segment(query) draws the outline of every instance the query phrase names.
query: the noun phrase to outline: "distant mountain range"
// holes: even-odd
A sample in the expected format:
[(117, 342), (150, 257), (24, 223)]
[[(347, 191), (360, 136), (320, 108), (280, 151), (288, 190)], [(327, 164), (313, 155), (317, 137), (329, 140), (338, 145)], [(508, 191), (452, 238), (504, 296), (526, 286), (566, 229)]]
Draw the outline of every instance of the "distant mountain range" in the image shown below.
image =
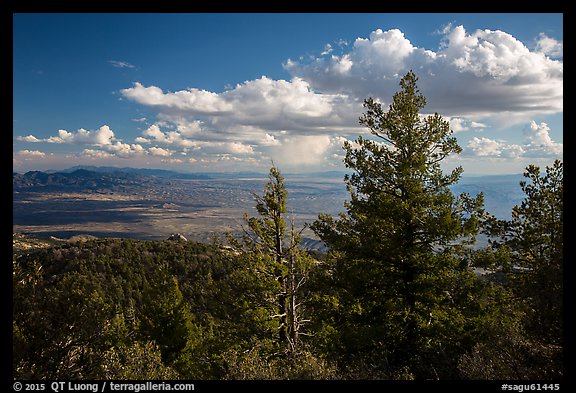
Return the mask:
[(13, 186), (14, 190), (23, 189), (29, 189), (41, 187), (58, 187), (62, 186), (79, 188), (94, 189), (111, 188), (122, 185), (131, 186), (142, 185), (153, 178), (170, 179), (210, 179), (209, 176), (202, 174), (184, 174), (173, 171), (154, 169), (145, 169), (125, 168), (107, 167), (77, 166), (66, 170), (58, 171), (30, 171), (23, 174), (13, 173)]
[[(102, 189), (112, 189), (120, 186), (144, 186), (148, 183), (160, 179), (196, 179), (203, 180), (231, 178), (239, 179), (246, 178), (265, 178), (266, 174), (258, 172), (216, 173), (182, 173), (170, 170), (139, 168), (129, 168), (86, 166), (76, 166), (65, 170), (57, 171), (31, 171), (24, 174), (13, 173), (13, 187), (14, 191), (65, 187), (69, 188), (93, 190)], [(506, 175), (469, 176), (462, 177), (459, 182), (450, 188), (456, 195), (465, 192), (473, 196), (480, 192), (484, 192), (485, 209), (500, 218), (510, 219), (512, 207), (521, 203), (525, 196), (520, 187), (519, 182), (526, 179), (520, 174)], [(329, 172), (318, 172), (303, 174), (284, 174), (288, 182), (292, 178), (307, 179), (311, 182), (327, 180), (333, 182), (344, 177), (344, 172), (333, 171)]]
[(139, 179), (133, 176), (125, 174), (120, 172), (112, 174), (108, 173), (100, 173), (83, 169), (78, 169), (71, 172), (64, 172), (50, 173), (39, 171), (31, 171), (24, 174), (13, 173), (13, 186), (14, 190), (25, 189), (31, 189), (41, 187), (59, 187), (63, 186), (70, 187), (90, 189), (101, 188), (109, 188), (121, 184), (137, 182)]
[(484, 208), (489, 212), (501, 219), (510, 219), (512, 207), (521, 203), (525, 196), (519, 184), (521, 180), (527, 180), (522, 174), (514, 174), (510, 175), (497, 175), (475, 176), (462, 177), (459, 182), (451, 187), (452, 193), (459, 194), (465, 192), (473, 196), (477, 195), (481, 191), (484, 195)]
[(80, 166), (75, 166), (68, 169), (57, 171), (50, 170), (45, 173), (74, 173), (80, 170), (82, 170), (99, 173), (134, 174), (146, 176), (154, 176), (166, 178), (193, 179), (209, 179), (210, 177), (205, 174), (199, 174), (183, 173), (175, 171), (159, 169), (122, 167), (123, 168), (107, 166), (93, 166), (84, 165)]

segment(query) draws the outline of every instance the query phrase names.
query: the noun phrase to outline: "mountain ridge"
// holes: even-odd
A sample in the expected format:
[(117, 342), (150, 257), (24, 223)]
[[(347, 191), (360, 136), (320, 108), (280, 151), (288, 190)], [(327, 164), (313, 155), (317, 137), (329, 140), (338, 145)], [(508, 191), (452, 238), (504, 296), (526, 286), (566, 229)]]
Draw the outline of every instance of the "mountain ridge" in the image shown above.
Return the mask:
[[(115, 173), (134, 174), (172, 178), (208, 179), (235, 176), (240, 176), (244, 177), (253, 176), (268, 176), (268, 171), (237, 171), (215, 172), (208, 171), (202, 172), (184, 172), (173, 170), (154, 168), (121, 167), (109, 166), (77, 165), (65, 169), (57, 170), (50, 169), (42, 171), (37, 170), (33, 170), (25, 172), (13, 172), (13, 174), (23, 174), (37, 172), (41, 172), (49, 174), (62, 174), (71, 173), (82, 170), (99, 173)], [(482, 182), (504, 182), (512, 180), (517, 180), (519, 181), (523, 179), (522, 173), (490, 174), (468, 174), (464, 173), (458, 182), (473, 183), (482, 180)], [(283, 173), (283, 177), (313, 177), (324, 176), (328, 178), (339, 178), (343, 180), (344, 176), (348, 173), (346, 170), (328, 170), (324, 171), (300, 172), (295, 173), (287, 172)]]

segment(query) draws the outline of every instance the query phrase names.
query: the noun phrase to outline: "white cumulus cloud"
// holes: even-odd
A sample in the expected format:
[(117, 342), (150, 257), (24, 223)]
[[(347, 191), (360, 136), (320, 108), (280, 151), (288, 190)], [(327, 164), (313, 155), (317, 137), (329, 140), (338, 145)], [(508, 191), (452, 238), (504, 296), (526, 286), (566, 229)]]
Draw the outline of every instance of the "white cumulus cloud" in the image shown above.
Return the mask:
[(108, 152), (102, 150), (92, 149), (84, 149), (82, 152), (81, 156), (85, 158), (96, 159), (106, 159), (114, 157), (114, 155)]
[(217, 119), (233, 119), (235, 124), (260, 126), (271, 128), (281, 128), (285, 126), (308, 126), (319, 123), (318, 120), (329, 121), (331, 117), (342, 115), (335, 112), (334, 104), (342, 97), (315, 93), (310, 87), (309, 83), (300, 78), (295, 78), (291, 81), (275, 80), (265, 77), (236, 85), (233, 89), (218, 93), (195, 89), (191, 89), (173, 92), (164, 92), (161, 88), (154, 86), (146, 87), (139, 83), (135, 83), (133, 87), (121, 90), (123, 96), (146, 106), (157, 108), (160, 112), (170, 116), (211, 116), (212, 120)]
[(35, 143), (42, 142), (42, 140), (35, 137), (36, 136), (30, 135), (26, 135), (28, 136), (19, 136), (16, 138), (18, 141), (22, 141), (26, 142)]
[[(289, 80), (275, 80), (265, 76), (226, 87), (224, 91), (219, 92), (193, 88), (171, 91), (137, 82), (131, 87), (120, 90), (122, 96), (157, 112), (156, 120), (129, 144), (115, 139), (113, 135), (93, 132), (60, 133), (48, 140), (55, 143), (88, 142), (121, 156), (144, 155), (206, 163), (273, 159), (293, 166), (325, 163), (332, 159), (342, 157), (341, 146), (343, 140), (353, 140), (357, 135), (367, 131), (358, 125), (363, 99), (373, 97), (387, 106), (406, 72), (413, 70), (419, 78), (418, 86), (427, 100), (426, 113), (438, 112), (448, 120), (453, 132), (482, 131), (492, 123), (521, 124), (536, 116), (561, 113), (563, 109), (563, 81), (562, 42), (542, 34), (532, 43), (532, 49), (510, 34), (499, 30), (484, 30), (468, 31), (462, 26), (448, 25), (438, 32), (438, 45), (434, 49), (417, 46), (401, 29), (375, 30), (366, 37), (359, 37), (355, 41), (326, 44), (317, 56), (288, 59), (283, 66), (293, 77)], [(520, 145), (509, 143), (505, 139), (471, 138), (464, 153), (473, 156), (496, 157), (561, 154), (562, 145), (552, 141), (544, 126), (539, 125), (527, 134), (526, 142)], [(22, 137), (22, 141), (37, 142), (32, 135)]]
[(548, 156), (561, 155), (563, 152), (563, 144), (559, 143), (553, 141), (549, 134), (550, 130), (549, 126), (545, 123), (538, 124), (534, 121), (530, 121), (532, 122), (525, 128), (525, 132), (527, 139), (526, 149), (530, 152), (531, 155), (542, 156)]
[(150, 147), (148, 150), (150, 154), (154, 156), (169, 157), (173, 154), (173, 151), (170, 150), (157, 147)]
[[(337, 94), (319, 94), (313, 91), (307, 82), (298, 77), (290, 81), (262, 78), (245, 82), (221, 93), (215, 93), (194, 89), (171, 92), (166, 92), (155, 86), (146, 87), (137, 82), (132, 88), (121, 90), (125, 97), (157, 110), (159, 121), (151, 125), (135, 139), (136, 143), (165, 145), (178, 149), (180, 154), (208, 160), (212, 156), (218, 156), (220, 160), (229, 160), (233, 157), (254, 155), (266, 159), (272, 153), (281, 155), (292, 150), (291, 162), (304, 164), (321, 162), (323, 158), (314, 154), (322, 155), (326, 150), (321, 147), (330, 141), (326, 133), (358, 132), (357, 119), (361, 112), (361, 103), (348, 101), (348, 97)], [(302, 141), (314, 141), (315, 145), (309, 146)]]
[(113, 131), (107, 125), (103, 125), (99, 129), (91, 131), (82, 128), (73, 133), (62, 129), (58, 131), (58, 135), (47, 138), (40, 139), (32, 135), (16, 138), (21, 141), (38, 143), (39, 142), (55, 143), (60, 144), (81, 144), (100, 146), (111, 145), (116, 138)]
[(474, 137), (469, 141), (464, 152), (465, 155), (513, 158), (522, 157), (557, 157), (563, 155), (563, 144), (553, 141), (549, 134), (550, 129), (546, 123), (537, 124), (535, 121), (531, 121), (524, 129), (524, 133), (526, 137), (523, 145), (509, 143), (504, 140), (498, 140), (482, 137), (483, 138)]
[(550, 37), (541, 32), (537, 40), (536, 47), (536, 51), (544, 54), (552, 58), (563, 58), (563, 42)]
[(472, 129), (481, 129), (489, 127), (485, 124), (468, 120), (463, 118), (459, 118), (455, 117), (456, 118), (448, 118), (451, 130), (456, 133), (458, 132), (465, 131)]
[(29, 150), (26, 149), (18, 151), (18, 155), (25, 158), (28, 157), (42, 157), (46, 156), (46, 153), (36, 150)]
[(467, 146), (475, 155), (480, 156), (499, 156), (502, 152), (504, 145), (503, 141), (499, 141), (487, 138), (481, 137), (483, 138), (473, 137), (469, 142)]
[(113, 144), (108, 145), (103, 147), (108, 151), (111, 152), (120, 157), (127, 158), (146, 154), (146, 150), (141, 145), (137, 144), (133, 144), (123, 143), (118, 141)]
[(42, 142), (60, 144), (87, 145), (101, 148), (101, 150), (95, 149), (84, 149), (82, 154), (87, 157), (96, 158), (107, 158), (112, 156), (116, 156), (125, 158), (147, 154), (147, 151), (141, 145), (125, 143), (116, 138), (114, 131), (106, 124), (95, 130), (88, 130), (81, 128), (75, 132), (71, 132), (60, 129), (56, 135), (45, 138), (40, 138), (30, 135), (18, 139), (22, 141), (37, 143)]
[(289, 59), (283, 66), (294, 76), (304, 79), (317, 91), (330, 94), (339, 93), (360, 99), (372, 97), (389, 103), (392, 96), (397, 90), (399, 78), (411, 69), (418, 75), (420, 89), (427, 99), (427, 110), (454, 117), (467, 117), (475, 121), (491, 118), (511, 122), (523, 122), (527, 116), (558, 113), (563, 111), (563, 62), (544, 55), (561, 51), (560, 44), (542, 35), (537, 49), (532, 51), (523, 43), (508, 33), (497, 30), (477, 30), (469, 33), (463, 26), (448, 26), (440, 32), (444, 34), (436, 51), (416, 46), (398, 29), (383, 31), (379, 29), (372, 32), (368, 38), (357, 38), (349, 52), (330, 57), (320, 56), (309, 61), (296, 61)]
[(326, 135), (316, 135), (312, 136), (295, 136), (287, 138), (281, 144), (269, 148), (270, 153), (276, 163), (285, 168), (292, 168), (304, 165), (316, 165), (324, 162), (326, 153), (331, 145), (330, 137)]

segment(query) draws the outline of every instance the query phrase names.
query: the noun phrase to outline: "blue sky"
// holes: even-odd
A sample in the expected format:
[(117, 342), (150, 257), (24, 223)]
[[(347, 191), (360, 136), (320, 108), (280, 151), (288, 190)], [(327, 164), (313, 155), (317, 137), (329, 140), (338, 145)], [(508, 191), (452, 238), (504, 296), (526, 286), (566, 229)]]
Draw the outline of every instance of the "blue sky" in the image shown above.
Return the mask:
[(14, 14), (13, 91), (13, 162), (15, 171), (62, 169), (75, 165), (109, 165), (173, 169), (185, 172), (210, 171), (267, 170), (272, 159), (283, 170), (293, 172), (343, 169), (343, 143), (367, 132), (358, 125), (363, 100), (369, 96), (379, 99), (387, 108), (402, 76), (411, 68), (417, 73), (419, 86), (428, 103), (422, 114), (438, 112), (448, 120), (464, 152), (445, 161), (446, 169), (462, 164), (466, 174), (520, 173), (527, 164), (547, 165), (563, 154), (563, 15), (548, 13), (496, 14), (352, 14)]

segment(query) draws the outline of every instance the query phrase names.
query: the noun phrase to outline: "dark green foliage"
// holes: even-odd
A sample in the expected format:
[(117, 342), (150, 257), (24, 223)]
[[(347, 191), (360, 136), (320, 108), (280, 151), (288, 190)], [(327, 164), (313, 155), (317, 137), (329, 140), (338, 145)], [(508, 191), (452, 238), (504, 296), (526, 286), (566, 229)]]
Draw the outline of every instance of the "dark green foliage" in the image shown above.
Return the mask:
[[(245, 378), (252, 378), (258, 376), (244, 367), (248, 365), (254, 366), (253, 362), (261, 362), (263, 355), (274, 368), (281, 364), (291, 369), (291, 363), (298, 363), (300, 358), (306, 364), (309, 360), (309, 356), (315, 357), (310, 352), (301, 350), (304, 336), (308, 336), (303, 327), (310, 321), (307, 306), (310, 291), (306, 286), (310, 272), (315, 266), (315, 262), (309, 255), (298, 248), (301, 240), (300, 234), (286, 215), (287, 192), (282, 175), (276, 167), (272, 165), (269, 175), (269, 182), (265, 185), (263, 195), (254, 195), (258, 216), (254, 217), (244, 216), (247, 227), (241, 241), (229, 238), (230, 242), (240, 258), (245, 259), (253, 274), (258, 276), (265, 288), (261, 295), (265, 295), (257, 310), (268, 323), (260, 326), (268, 328), (261, 333), (267, 338), (268, 346), (260, 342), (248, 351), (249, 355), (241, 355), (235, 359), (234, 372), (246, 373)], [(291, 379), (295, 371), (287, 371), (285, 378)], [(233, 372), (230, 377), (237, 378)], [(291, 359), (287, 364), (285, 359)]]
[(511, 261), (519, 273), (511, 272), (509, 275), (519, 296), (525, 298), (529, 307), (527, 329), (545, 342), (561, 346), (563, 337), (563, 184), (563, 163), (556, 160), (552, 167), (547, 167), (544, 175), (540, 174), (539, 168), (533, 165), (529, 166), (524, 175), (530, 181), (523, 181), (520, 185), (527, 196), (520, 206), (515, 206), (512, 211), (512, 220), (504, 225), (504, 244), (512, 250)]
[[(495, 329), (491, 329), (491, 334), (463, 359), (461, 365), (466, 376), (482, 378), (531, 379), (548, 379), (563, 375), (562, 353), (563, 345), (563, 163), (557, 159), (552, 166), (546, 168), (546, 174), (541, 174), (539, 168), (533, 165), (528, 166), (524, 175), (528, 180), (519, 183), (526, 196), (521, 204), (512, 208), (512, 220), (497, 220), (492, 217), (487, 223), (485, 231), (495, 237), (487, 248), (477, 251), (473, 257), (475, 265), (490, 269), (511, 292), (510, 302), (516, 305), (517, 314), (515, 318)], [(494, 368), (478, 366), (484, 363), (493, 364)], [(494, 347), (495, 342), (500, 344)]]
[[(65, 379), (100, 378), (109, 375), (150, 375), (157, 370), (159, 379), (163, 374), (185, 378), (218, 378), (224, 371), (224, 361), (217, 356), (235, 345), (239, 347), (256, 338), (251, 334), (258, 320), (257, 312), (245, 313), (259, 291), (259, 282), (245, 272), (238, 260), (220, 249), (191, 242), (141, 241), (126, 239), (105, 239), (39, 251), (14, 258), (13, 368), (15, 378), (55, 378)], [(135, 364), (127, 354), (131, 348), (154, 359), (161, 355), (158, 367), (135, 369)]]
[(106, 352), (102, 366), (102, 378), (110, 380), (150, 380), (161, 379), (168, 380), (178, 378), (178, 373), (166, 366), (162, 360), (159, 348), (152, 342), (144, 342), (135, 341), (132, 345), (128, 346), (124, 345), (112, 348)]
[(323, 359), (307, 350), (300, 349), (285, 353), (281, 356), (270, 354), (270, 348), (266, 347), (271, 343), (258, 343), (250, 350), (243, 353), (233, 352), (229, 353), (229, 371), (225, 378), (236, 380), (296, 380), (338, 379), (337, 370)]
[[(365, 371), (368, 377), (395, 378), (399, 375), (429, 378), (451, 377), (455, 366), (442, 364), (444, 359), (453, 359), (474, 321), (469, 319), (467, 294), (475, 284), (473, 275), (459, 257), (466, 242), (472, 242), (477, 231), (477, 223), (483, 214), (481, 194), (474, 199), (465, 194), (455, 198), (448, 187), (458, 181), (463, 169), (457, 168), (447, 175), (442, 173), (440, 162), (448, 155), (462, 151), (451, 134), (448, 123), (438, 114), (420, 118), (419, 112), (427, 101), (417, 90), (415, 73), (409, 72), (400, 83), (402, 90), (395, 95), (387, 113), (380, 104), (370, 99), (365, 101), (366, 111), (359, 122), (369, 129), (374, 139), (359, 138), (353, 143), (345, 143), (346, 156), (344, 163), (355, 172), (345, 178), (351, 199), (346, 205), (347, 212), (336, 219), (322, 214), (312, 227), (335, 253), (333, 280), (339, 290), (340, 340), (346, 351), (346, 362), (357, 363), (357, 368)], [(365, 370), (368, 363), (373, 370)], [(462, 305), (455, 301), (463, 298)]]
[(531, 339), (519, 324), (517, 319), (511, 319), (507, 318), (485, 332), (488, 338), (484, 341), (477, 344), (470, 352), (463, 355), (458, 366), (463, 378), (469, 379), (522, 380), (551, 380), (559, 378), (563, 373), (561, 347), (550, 345)]

